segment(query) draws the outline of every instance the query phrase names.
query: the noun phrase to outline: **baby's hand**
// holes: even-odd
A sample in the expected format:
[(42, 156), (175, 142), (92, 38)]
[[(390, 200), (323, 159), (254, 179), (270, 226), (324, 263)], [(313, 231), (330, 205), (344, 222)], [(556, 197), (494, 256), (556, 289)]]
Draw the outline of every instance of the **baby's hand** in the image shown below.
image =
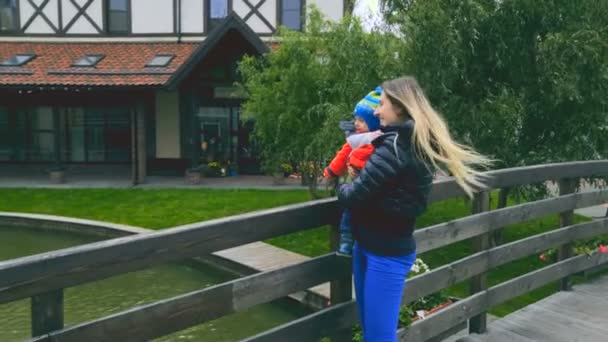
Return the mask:
[(348, 172), (350, 177), (352, 178), (356, 178), (359, 174), (358, 170), (349, 165), (348, 166)]

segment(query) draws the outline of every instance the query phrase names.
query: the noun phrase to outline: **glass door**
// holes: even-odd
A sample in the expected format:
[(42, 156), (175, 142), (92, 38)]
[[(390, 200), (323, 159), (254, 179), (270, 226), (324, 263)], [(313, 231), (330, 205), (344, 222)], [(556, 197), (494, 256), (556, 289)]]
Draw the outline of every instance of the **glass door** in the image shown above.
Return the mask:
[(234, 165), (236, 162), (236, 149), (238, 145), (238, 136), (236, 132), (238, 128), (238, 117), (239, 107), (229, 106), (206, 106), (200, 108), (197, 115), (200, 127), (201, 157), (203, 163), (216, 162), (223, 164), (229, 163)]

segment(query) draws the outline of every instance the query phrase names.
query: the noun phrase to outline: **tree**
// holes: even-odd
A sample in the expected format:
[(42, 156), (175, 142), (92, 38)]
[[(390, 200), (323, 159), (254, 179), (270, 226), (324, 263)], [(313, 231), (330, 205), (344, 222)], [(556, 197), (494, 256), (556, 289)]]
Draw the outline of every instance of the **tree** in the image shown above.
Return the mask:
[(401, 45), (396, 38), (375, 32), (365, 33), (357, 19), (348, 16), (338, 23), (327, 22), (318, 11), (312, 10), (307, 20), (307, 26), (304, 32), (280, 30), (281, 44), (262, 58), (245, 57), (239, 67), (243, 80), (243, 84), (249, 95), (243, 106), (244, 114), (255, 118), (256, 122), (254, 133), (261, 149), (263, 167), (268, 172), (272, 172), (282, 163), (289, 162), (300, 166), (315, 179), (335, 152), (344, 142), (344, 135), (337, 126), (340, 120), (351, 119), (354, 106), (360, 99), (385, 79), (399, 75), (402, 65), (397, 57)]
[[(399, 25), (407, 48), (407, 69), (419, 79), (436, 107), (445, 115), (454, 133), (461, 139), (498, 160), (496, 167), (510, 167), (573, 160), (602, 159), (608, 156), (608, 1), (582, 0), (577, 1), (557, 0), (385, 0), (385, 15), (388, 20)], [(534, 198), (543, 186), (518, 193)], [(505, 205), (508, 188), (501, 192), (499, 203)]]
[(446, 117), (458, 137), (499, 160), (497, 166), (502, 167), (571, 160), (604, 158), (608, 157), (606, 128), (608, 124), (608, 1), (582, 0), (574, 2), (565, 0), (423, 0), (385, 0), (385, 12), (387, 19), (400, 25), (407, 49), (407, 69), (419, 79), (434, 103)]

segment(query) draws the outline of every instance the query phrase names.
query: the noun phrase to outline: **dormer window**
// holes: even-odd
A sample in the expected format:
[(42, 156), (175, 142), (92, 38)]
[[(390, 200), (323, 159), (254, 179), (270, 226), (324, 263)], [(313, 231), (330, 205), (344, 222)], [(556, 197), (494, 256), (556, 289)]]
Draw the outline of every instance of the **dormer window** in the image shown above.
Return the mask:
[(0, 66), (20, 67), (24, 65), (33, 59), (36, 56), (33, 54), (16, 54), (1, 62), (0, 61)]
[(0, 0), (0, 33), (7, 32), (16, 32), (18, 28), (17, 0)]
[(167, 67), (176, 55), (164, 54), (157, 54), (144, 66), (149, 67)]
[(71, 65), (74, 67), (94, 67), (106, 56), (97, 54), (95, 55), (86, 55), (82, 57), (76, 61)]

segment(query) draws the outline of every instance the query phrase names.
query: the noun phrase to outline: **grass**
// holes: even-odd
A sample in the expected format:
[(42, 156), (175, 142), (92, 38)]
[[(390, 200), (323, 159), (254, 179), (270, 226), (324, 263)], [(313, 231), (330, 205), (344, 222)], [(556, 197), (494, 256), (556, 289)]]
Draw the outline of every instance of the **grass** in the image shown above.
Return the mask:
[(0, 211), (7, 211), (59, 215), (131, 225), (153, 229), (159, 229), (247, 212), (310, 200), (309, 194), (305, 191), (217, 190), (193, 190), (187, 189), (171, 190), (125, 189), (81, 189), (67, 190), (45, 189), (0, 189)]
[[(159, 229), (266, 208), (306, 201), (311, 199), (306, 191), (219, 190), (189, 190), (97, 189), (58, 190), (0, 189), (0, 211), (8, 211), (49, 214), (90, 219), (131, 225), (154, 229)], [(271, 239), (268, 243), (308, 256), (316, 256), (329, 252), (329, 227), (322, 227)], [(470, 203), (458, 198), (431, 204), (428, 210), (418, 221), (418, 227), (425, 227), (469, 215)], [(496, 268), (488, 274), (488, 281), (491, 286), (537, 269), (547, 265), (533, 255)], [(504, 241), (509, 242), (558, 228), (557, 214), (528, 222), (506, 227), (504, 231)], [(430, 267), (434, 268), (470, 255), (470, 241), (464, 241), (419, 255)], [(503, 316), (520, 308), (554, 293), (558, 285), (549, 284), (491, 309), (492, 314)], [(465, 282), (447, 289), (450, 296), (467, 297), (469, 283)], [(574, 222), (583, 222), (585, 218), (576, 216)], [(491, 200), (496, 204), (496, 193)], [(509, 205), (517, 204), (511, 200)]]

